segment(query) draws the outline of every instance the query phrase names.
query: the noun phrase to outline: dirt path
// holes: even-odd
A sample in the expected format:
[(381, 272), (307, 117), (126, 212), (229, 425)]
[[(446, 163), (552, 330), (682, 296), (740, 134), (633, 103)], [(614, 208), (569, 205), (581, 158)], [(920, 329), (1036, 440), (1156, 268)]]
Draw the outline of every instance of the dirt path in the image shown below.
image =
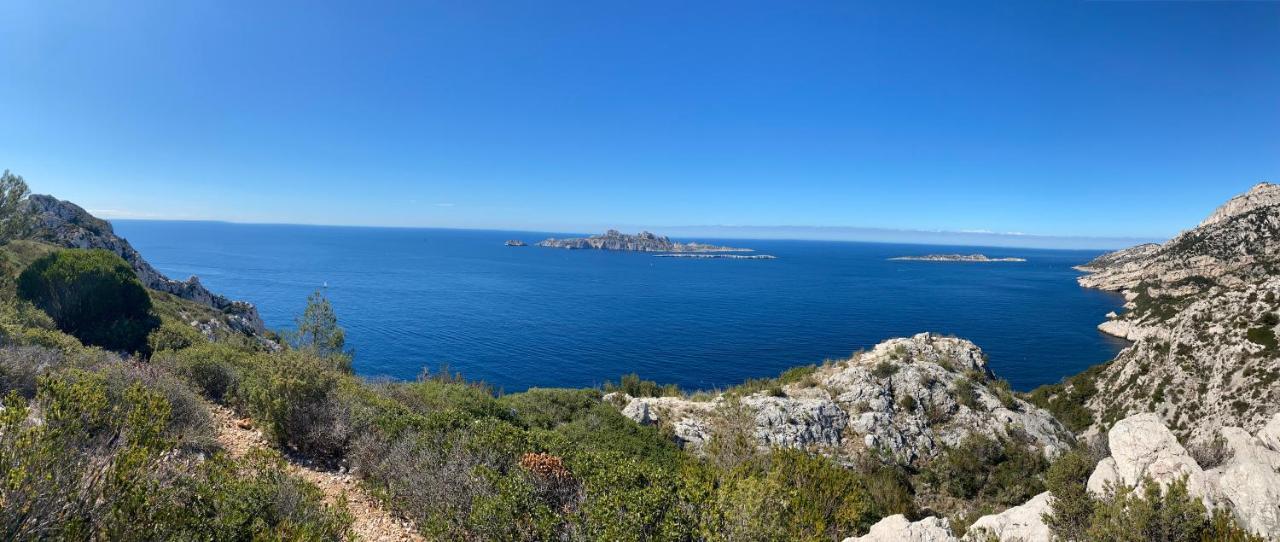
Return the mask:
[[(330, 504), (336, 503), (339, 497), (345, 493), (348, 509), (354, 519), (353, 530), (358, 540), (383, 542), (400, 541), (424, 541), (410, 522), (388, 513), (376, 499), (369, 495), (360, 487), (357, 479), (349, 474), (322, 470), (312, 466), (303, 465), (291, 459), (288, 464), (289, 472), (306, 480), (321, 489)], [(236, 416), (231, 410), (219, 405), (209, 405), (217, 431), (217, 441), (234, 457), (241, 457), (255, 447), (270, 447), (268, 441), (247, 421)]]

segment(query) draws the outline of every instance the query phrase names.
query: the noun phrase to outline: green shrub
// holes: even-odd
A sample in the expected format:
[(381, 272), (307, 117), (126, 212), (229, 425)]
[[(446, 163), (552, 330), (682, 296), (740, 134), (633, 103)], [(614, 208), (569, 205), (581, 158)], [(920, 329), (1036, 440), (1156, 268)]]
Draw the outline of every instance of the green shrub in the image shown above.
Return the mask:
[(1263, 346), (1264, 352), (1273, 352), (1280, 349), (1280, 343), (1277, 339), (1274, 329), (1270, 327), (1263, 326), (1249, 329), (1246, 333), (1247, 339), (1252, 342)]
[(200, 343), (191, 347), (177, 351), (162, 351), (152, 358), (152, 363), (163, 367), (180, 377), (207, 397), (215, 401), (222, 402), (237, 391), (244, 374), (251, 368), (266, 363), (255, 355), (225, 344), (209, 343)]
[(1057, 539), (1067, 541), (1083, 541), (1090, 526), (1094, 511), (1094, 500), (1087, 490), (1087, 483), (1096, 464), (1093, 457), (1085, 451), (1076, 449), (1064, 453), (1053, 462), (1046, 473), (1045, 486), (1051, 493), (1054, 499), (1051, 504), (1050, 513), (1045, 516), (1044, 521)]
[(205, 337), (192, 326), (179, 322), (164, 322), (149, 334), (147, 340), (150, 351), (155, 352), (166, 350), (180, 350), (191, 347), (206, 341)]
[(619, 383), (606, 382), (603, 387), (605, 393), (621, 392), (634, 397), (652, 397), (677, 396), (681, 395), (679, 388), (673, 384), (661, 385), (653, 381), (643, 380), (638, 374), (632, 373), (621, 377)]
[(1144, 481), (1142, 490), (1136, 490), (1125, 487), (1116, 488), (1096, 505), (1091, 524), (1086, 535), (1089, 540), (1102, 540), (1122, 542), (1143, 542), (1153, 540), (1172, 542), (1200, 542), (1209, 527), (1207, 511), (1201, 501), (1188, 493), (1185, 479), (1174, 482), (1162, 490), (1161, 485), (1149, 479)]
[(503, 408), (509, 409), (524, 426), (532, 428), (551, 429), (580, 418), (583, 413), (590, 410), (600, 403), (601, 393), (596, 390), (533, 388), (521, 393), (503, 396), (498, 401)]
[(875, 377), (883, 379), (891, 377), (899, 371), (898, 365), (887, 361), (882, 361), (875, 365), (871, 372)]
[(350, 423), (350, 406), (339, 398), (338, 389), (342, 375), (333, 367), (332, 362), (307, 351), (289, 351), (276, 355), (258, 357), (263, 363), (244, 378), (238, 390), (253, 417), (263, 422), (269, 433), (280, 445), (297, 450), (315, 459), (323, 461), (335, 461), (343, 456), (354, 429)]
[(975, 390), (973, 381), (966, 377), (955, 380), (953, 392), (958, 403), (974, 410), (979, 410), (981, 405), (978, 403), (977, 394)]
[(992, 438), (970, 433), (958, 446), (949, 449), (924, 467), (922, 477), (928, 484), (939, 489), (953, 498), (973, 500), (1007, 506), (1020, 505), (1042, 491), (1044, 486), (1040, 476), (1048, 467), (1048, 463), (1038, 450), (1033, 450), (1024, 444), (1008, 438)]
[(117, 255), (104, 250), (64, 250), (40, 258), (23, 271), (18, 280), (18, 292), (21, 298), (31, 302), (49, 315), (61, 330), (76, 337), (86, 344), (122, 351), (146, 351), (148, 334), (160, 324), (152, 313), (150, 297), (127, 263)]

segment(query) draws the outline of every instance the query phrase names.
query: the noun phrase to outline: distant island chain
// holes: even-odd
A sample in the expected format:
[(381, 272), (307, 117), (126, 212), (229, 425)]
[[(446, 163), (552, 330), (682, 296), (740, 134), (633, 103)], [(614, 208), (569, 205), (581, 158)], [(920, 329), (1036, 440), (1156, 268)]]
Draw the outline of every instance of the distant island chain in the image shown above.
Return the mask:
[(930, 254), (932, 255), (911, 256), (907, 256), (888, 258), (892, 261), (911, 261), (944, 262), (984, 263), (999, 262), (1027, 262), (1025, 258), (1010, 257), (992, 258), (982, 254), (971, 254), (967, 255), (959, 254)]
[[(603, 234), (577, 238), (567, 238), (561, 239), (549, 238), (537, 243), (538, 247), (574, 250), (599, 250), (645, 252), (655, 252), (657, 257), (708, 259), (775, 260), (776, 256), (760, 254), (738, 254), (754, 252), (754, 249), (712, 245), (707, 243), (693, 242), (684, 243), (676, 242), (665, 236), (660, 236), (644, 230), (638, 234), (625, 234), (612, 229)], [(508, 246), (526, 246), (523, 241), (510, 240), (504, 243)]]

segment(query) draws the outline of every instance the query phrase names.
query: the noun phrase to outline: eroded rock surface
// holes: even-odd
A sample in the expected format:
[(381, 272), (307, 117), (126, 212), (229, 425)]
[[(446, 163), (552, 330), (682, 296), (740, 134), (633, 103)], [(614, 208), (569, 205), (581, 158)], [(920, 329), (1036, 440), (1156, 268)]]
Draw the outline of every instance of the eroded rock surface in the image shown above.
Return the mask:
[(872, 526), (868, 534), (860, 537), (847, 538), (842, 542), (955, 542), (959, 540), (952, 534), (949, 521), (944, 518), (928, 517), (917, 522), (911, 522), (904, 516), (899, 514), (886, 517)]
[(1085, 436), (1098, 438), (1119, 420), (1135, 413), (1152, 412), (1185, 443), (1202, 443), (1213, 438), (1221, 427), (1239, 427), (1254, 433), (1280, 410), (1280, 348), (1276, 333), (1280, 326), (1280, 186), (1263, 182), (1226, 203), (1196, 227), (1161, 245), (1145, 245), (1107, 254), (1079, 268), (1091, 273), (1078, 279), (1082, 286), (1117, 291), (1125, 296), (1125, 310), (1099, 326), (1102, 331), (1134, 341), (1089, 383), (1096, 391), (1087, 398), (1087, 407), (1095, 413), (1094, 425)]
[(1020, 438), (1052, 455), (1065, 447), (1072, 437), (1049, 413), (1007, 393), (989, 371), (984, 353), (970, 341), (923, 333), (913, 337), (886, 341), (871, 350), (842, 362), (821, 367), (800, 381), (781, 385), (772, 393), (768, 390), (738, 396), (731, 392), (703, 401), (680, 398), (638, 398), (615, 396), (610, 398), (630, 419), (649, 424), (670, 423), (681, 442), (696, 448), (713, 438), (718, 422), (745, 417), (760, 446), (809, 449), (837, 457), (850, 457), (868, 449), (881, 449), (907, 463), (931, 458), (948, 446), (956, 446), (969, 434)]

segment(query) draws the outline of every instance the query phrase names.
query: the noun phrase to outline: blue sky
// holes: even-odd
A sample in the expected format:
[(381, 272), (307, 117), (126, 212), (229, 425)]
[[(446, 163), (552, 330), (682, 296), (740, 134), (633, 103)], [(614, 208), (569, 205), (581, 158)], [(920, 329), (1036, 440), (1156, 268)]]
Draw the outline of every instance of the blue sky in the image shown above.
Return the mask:
[(126, 2), (9, 0), (0, 4), (0, 166), (24, 175), (36, 191), (52, 193), (107, 216), (333, 224), (472, 227), (588, 231), (608, 226), (798, 226), (1012, 232), (1054, 236), (1163, 238), (1194, 224), (1221, 202), (1259, 181), (1280, 178), (1280, 2), (553, 2)]

